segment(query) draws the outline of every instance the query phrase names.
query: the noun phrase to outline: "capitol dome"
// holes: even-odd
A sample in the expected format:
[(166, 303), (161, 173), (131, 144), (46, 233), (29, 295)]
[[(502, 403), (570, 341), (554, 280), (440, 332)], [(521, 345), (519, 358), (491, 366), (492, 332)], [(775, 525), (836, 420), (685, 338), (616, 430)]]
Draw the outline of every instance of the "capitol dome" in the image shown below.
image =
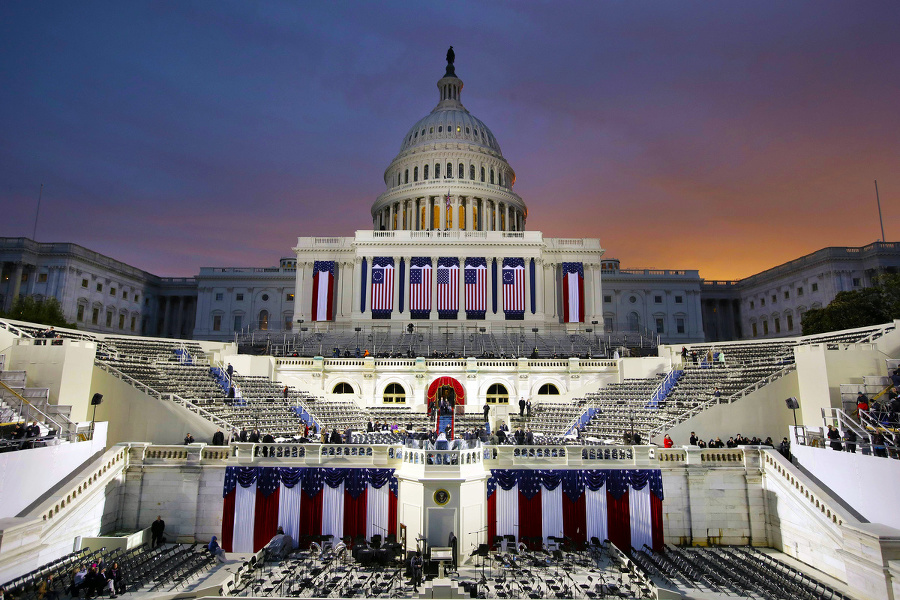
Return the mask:
[(451, 46), (445, 75), (437, 83), (440, 101), (429, 114), (415, 123), (404, 136), (399, 153), (384, 172), (385, 190), (373, 204), (371, 211), (374, 230), (451, 231), (523, 231), (528, 210), (521, 198), (512, 191), (515, 181), (515, 173), (502, 154), (499, 143), (491, 130), (479, 119), (470, 114), (461, 101), (462, 81), (455, 75), (454, 56)]

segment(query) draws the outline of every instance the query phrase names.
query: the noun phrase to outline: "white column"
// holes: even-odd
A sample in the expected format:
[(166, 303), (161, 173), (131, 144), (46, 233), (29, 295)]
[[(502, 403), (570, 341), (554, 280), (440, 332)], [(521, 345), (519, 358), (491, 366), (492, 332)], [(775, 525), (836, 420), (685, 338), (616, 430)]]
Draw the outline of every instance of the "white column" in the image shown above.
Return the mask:
[(361, 257), (356, 256), (353, 269), (351, 291), (351, 313), (356, 318), (360, 318), (361, 314), (359, 310), (359, 299), (362, 291), (360, 285), (361, 287), (362, 262)]
[(537, 313), (541, 318), (545, 318), (545, 275), (544, 271), (543, 258), (536, 258), (536, 266), (535, 270), (536, 276), (536, 307)]
[(499, 231), (499, 211), (500, 213), (499, 205), (496, 200), (492, 200), (492, 231)]

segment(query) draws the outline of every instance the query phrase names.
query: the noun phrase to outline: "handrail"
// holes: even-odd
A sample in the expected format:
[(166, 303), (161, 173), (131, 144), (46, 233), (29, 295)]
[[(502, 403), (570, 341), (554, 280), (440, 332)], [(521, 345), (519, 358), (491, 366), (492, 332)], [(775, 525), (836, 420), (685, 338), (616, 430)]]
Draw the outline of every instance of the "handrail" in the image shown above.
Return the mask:
[[(63, 424), (58, 423), (55, 419), (37, 407), (23, 396), (10, 387), (4, 382), (0, 380), (0, 387), (13, 394), (19, 400), (20, 404), (18, 413), (21, 418), (26, 414), (23, 409), (24, 405), (28, 405), (33, 412), (40, 415), (45, 423), (49, 422), (55, 426), (59, 437), (68, 439), (76, 434), (77, 424), (68, 419), (63, 415), (57, 415), (64, 418)], [(33, 415), (29, 418), (25, 418), (26, 421), (31, 420), (36, 420)]]
[(715, 398), (708, 400), (669, 420), (653, 428), (649, 432), (649, 440), (651, 440), (656, 436), (660, 435), (665, 431), (687, 420), (697, 414), (716, 404), (730, 404), (771, 383), (786, 375), (790, 372), (796, 369), (796, 365), (792, 363), (764, 378), (753, 383), (725, 398)]

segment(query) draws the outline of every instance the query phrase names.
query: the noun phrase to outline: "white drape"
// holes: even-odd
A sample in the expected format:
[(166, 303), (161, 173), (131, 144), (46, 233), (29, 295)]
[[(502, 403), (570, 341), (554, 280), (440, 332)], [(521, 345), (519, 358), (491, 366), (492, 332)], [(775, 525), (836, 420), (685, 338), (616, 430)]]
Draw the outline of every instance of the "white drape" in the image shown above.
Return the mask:
[(629, 505), (631, 528), (631, 541), (632, 547), (641, 550), (645, 544), (652, 547), (651, 517), (650, 496), (650, 487), (648, 483), (640, 490), (636, 490), (629, 485)]
[(553, 490), (542, 487), (541, 493), (542, 507), (542, 534), (546, 543), (547, 536), (563, 537), (564, 533), (564, 528), (562, 502), (562, 485), (560, 484)]
[(344, 484), (342, 481), (337, 488), (332, 488), (326, 484), (323, 485), (322, 535), (333, 535), (335, 546), (343, 536), (344, 504)]
[(606, 487), (605, 485), (595, 492), (585, 487), (585, 493), (587, 537), (588, 541), (595, 536), (601, 543), (608, 538), (607, 510)]
[(386, 484), (377, 489), (369, 485), (367, 492), (366, 538), (369, 540), (375, 535), (381, 535), (383, 541), (386, 537), (388, 528), (389, 486), (390, 485)]
[[(518, 537), (518, 486), (517, 484), (508, 491), (504, 490), (498, 485), (495, 492), (497, 495), (496, 504), (497, 522), (496, 535), (514, 535)], [(493, 539), (488, 542), (493, 544)]]
[(284, 530), (285, 534), (290, 536), (295, 548), (299, 546), (299, 528), (301, 496), (301, 485), (299, 481), (293, 488), (286, 488), (283, 483), (280, 484), (279, 501), (279, 524)]
[(246, 488), (236, 485), (236, 492), (232, 547), (233, 552), (253, 553), (254, 524), (257, 483), (255, 482), (250, 486)]

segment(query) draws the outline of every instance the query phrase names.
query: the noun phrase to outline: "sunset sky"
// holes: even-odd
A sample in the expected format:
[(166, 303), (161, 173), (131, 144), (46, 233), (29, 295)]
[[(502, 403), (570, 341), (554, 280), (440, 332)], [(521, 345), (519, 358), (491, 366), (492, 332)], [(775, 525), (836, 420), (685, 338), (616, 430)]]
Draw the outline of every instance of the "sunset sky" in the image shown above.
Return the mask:
[(383, 174), (410, 126), (435, 106), (448, 46), (453, 45), (466, 108), (492, 129), (517, 176), (515, 190), (530, 207), (526, 228), (554, 237), (595, 237), (624, 267), (695, 268), (707, 279), (740, 278), (829, 245), (864, 245), (881, 238), (873, 180), (878, 180), (887, 240), (900, 240), (900, 2), (463, 2), (178, 2), (0, 2), (0, 236), (31, 236), (40, 186), (44, 186), (36, 239), (77, 243), (158, 275), (190, 276), (202, 266), (271, 266), (290, 254), (298, 236), (352, 236), (356, 229), (371, 229), (370, 205), (384, 189)]

